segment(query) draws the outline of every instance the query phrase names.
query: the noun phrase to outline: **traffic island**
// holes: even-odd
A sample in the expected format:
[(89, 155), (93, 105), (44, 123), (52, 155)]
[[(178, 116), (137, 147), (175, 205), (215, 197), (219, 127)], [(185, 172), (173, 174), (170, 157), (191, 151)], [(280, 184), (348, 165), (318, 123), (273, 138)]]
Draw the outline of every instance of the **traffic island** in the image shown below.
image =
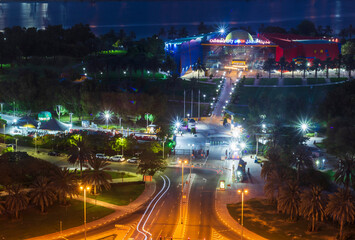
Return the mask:
[[(289, 215), (278, 213), (275, 205), (268, 203), (266, 199), (260, 198), (254, 198), (244, 202), (244, 227), (250, 231), (263, 237), (269, 239), (287, 240), (292, 239), (335, 239), (335, 235), (339, 231), (337, 226), (328, 221), (317, 223), (318, 227), (317, 232), (308, 232), (309, 221), (299, 216), (297, 221), (289, 221)], [(229, 214), (233, 217), (235, 223), (241, 216), (241, 203), (234, 204), (228, 204), (227, 206)]]

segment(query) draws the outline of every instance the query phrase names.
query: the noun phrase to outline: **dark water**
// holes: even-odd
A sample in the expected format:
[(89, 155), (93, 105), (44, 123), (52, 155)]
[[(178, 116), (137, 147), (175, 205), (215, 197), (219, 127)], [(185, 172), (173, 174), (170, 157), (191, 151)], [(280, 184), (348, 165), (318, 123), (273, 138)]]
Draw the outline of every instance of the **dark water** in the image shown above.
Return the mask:
[(234, 0), (215, 0), (205, 1), (201, 0), (187, 1), (172, 0), (160, 1), (101, 1), (96, 3), (75, 1), (25, 2), (4, 2), (0, 0), (0, 29), (17, 25), (25, 27), (32, 27), (43, 28), (49, 25), (62, 24), (65, 28), (77, 23), (89, 24), (96, 34), (101, 34), (113, 29), (118, 30), (122, 28), (128, 31), (135, 31), (138, 37), (148, 36), (158, 32), (161, 27), (167, 28), (173, 25), (178, 29), (185, 25), (190, 33), (195, 33), (199, 22), (203, 21), (207, 24), (227, 24), (231, 27), (250, 26), (256, 31), (261, 24), (270, 25), (276, 25), (288, 28), (295, 26), (304, 19), (312, 20), (318, 25), (330, 25), (336, 33), (350, 24), (355, 25), (355, 0)]

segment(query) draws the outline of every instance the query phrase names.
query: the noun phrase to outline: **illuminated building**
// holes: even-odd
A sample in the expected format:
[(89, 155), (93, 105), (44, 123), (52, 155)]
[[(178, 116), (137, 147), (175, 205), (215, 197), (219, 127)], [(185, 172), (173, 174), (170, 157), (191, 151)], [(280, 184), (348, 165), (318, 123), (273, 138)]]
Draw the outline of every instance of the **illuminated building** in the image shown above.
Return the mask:
[(269, 58), (274, 58), (277, 62), (283, 55), (287, 61), (301, 59), (306, 59), (311, 62), (315, 57), (324, 60), (329, 57), (333, 59), (338, 57), (340, 50), (340, 45), (338, 39), (302, 36), (291, 34), (259, 34), (253, 37), (247, 32), (243, 30), (235, 30), (227, 34), (220, 31), (184, 38), (172, 40), (165, 42), (165, 51), (172, 56), (177, 64), (177, 68), (176, 72), (181, 76), (192, 71), (199, 58), (207, 69), (249, 70), (256, 67), (261, 68), (263, 61)]

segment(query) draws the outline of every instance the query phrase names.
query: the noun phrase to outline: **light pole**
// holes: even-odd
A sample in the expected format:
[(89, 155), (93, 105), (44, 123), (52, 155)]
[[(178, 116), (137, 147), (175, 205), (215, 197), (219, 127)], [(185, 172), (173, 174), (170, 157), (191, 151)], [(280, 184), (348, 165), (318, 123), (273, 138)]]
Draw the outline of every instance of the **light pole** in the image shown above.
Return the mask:
[(6, 139), (5, 141), (6, 137), (6, 125), (5, 122), (3, 126), (4, 130), (4, 145), (6, 143)]
[(17, 143), (18, 139), (16, 137), (15, 141), (16, 143), (16, 147), (15, 152), (17, 152)]
[(86, 191), (90, 191), (90, 187), (88, 186), (84, 187), (86, 186), (80, 186), (80, 190), (83, 190), (84, 194), (84, 232), (85, 240), (86, 240)]
[(110, 115), (107, 111), (107, 113), (105, 113), (106, 125), (107, 130), (108, 128), (108, 121), (110, 117)]
[(244, 202), (244, 194), (247, 194), (248, 192), (248, 190), (246, 189), (238, 189), (237, 191), (240, 195), (241, 193), (242, 199), (241, 215), (241, 228), (242, 226), (241, 233), (241, 240), (243, 239), (243, 222), (244, 224), (243, 220)]
[(165, 152), (164, 153), (165, 149), (165, 147), (164, 149), (165, 145), (166, 137), (164, 137), (163, 144), (163, 158), (164, 160)]
[(206, 94), (203, 94), (204, 101), (205, 103)]
[(187, 164), (188, 162), (187, 160), (181, 161), (183, 160), (179, 160), (179, 163), (181, 163), (182, 169), (182, 182), (181, 195), (182, 193), (181, 198), (181, 203), (180, 212), (181, 220), (181, 224), (183, 224), (183, 199), (184, 193), (183, 195), (184, 181), (183, 177), (184, 169), (184, 164)]

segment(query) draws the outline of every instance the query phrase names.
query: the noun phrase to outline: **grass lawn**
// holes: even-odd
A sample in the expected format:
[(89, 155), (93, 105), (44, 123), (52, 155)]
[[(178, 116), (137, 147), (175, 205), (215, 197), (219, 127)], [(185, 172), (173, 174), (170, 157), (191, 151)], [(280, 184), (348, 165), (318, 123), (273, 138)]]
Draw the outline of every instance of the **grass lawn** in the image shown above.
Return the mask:
[(302, 79), (300, 78), (284, 78), (284, 85), (302, 85)]
[(254, 85), (255, 79), (256, 78), (245, 78), (245, 80), (244, 84), (247, 85)]
[(342, 77), (340, 78), (330, 78), (330, 81), (333, 82), (339, 82), (348, 80), (348, 78)]
[(321, 84), (326, 82), (324, 78), (307, 78), (307, 84)]
[(109, 191), (103, 190), (100, 194), (96, 196), (90, 195), (88, 197), (107, 202), (112, 204), (121, 205), (127, 205), (131, 202), (133, 201), (141, 195), (145, 188), (145, 186), (144, 182), (134, 182), (130, 183), (119, 183), (111, 184), (111, 188)]
[(123, 176), (123, 178), (129, 178), (136, 177), (137, 175), (132, 173), (126, 172), (121, 172), (111, 171), (107, 171), (107, 173), (111, 175), (112, 179), (121, 178), (122, 178), (122, 174)]
[[(57, 204), (49, 208), (47, 214), (43, 215), (36, 209), (31, 208), (21, 213), (22, 220), (14, 223), (5, 217), (0, 217), (0, 237), (3, 236), (7, 239), (23, 239), (47, 234), (59, 231), (60, 221), (62, 221), (63, 226), (63, 230), (66, 229), (81, 225), (83, 224), (83, 202), (75, 200), (71, 200), (71, 206), (67, 207), (62, 207)], [(113, 210), (91, 204), (87, 204), (87, 223), (103, 217), (115, 211)]]
[(301, 99), (307, 103), (307, 105), (318, 106), (323, 100), (329, 91), (337, 87), (337, 85), (329, 85), (325, 86), (308, 86), (291, 88), (285, 87), (276, 87), (272, 88), (260, 87), (244, 87), (242, 91), (240, 91), (238, 105), (231, 104), (227, 107), (230, 111), (247, 116), (249, 112), (249, 108), (248, 106), (251, 100), (256, 99), (270, 98), (271, 100), (284, 97), (291, 96)]
[[(319, 223), (319, 231), (315, 233), (308, 233), (307, 228), (309, 222), (301, 217), (297, 222), (290, 222), (288, 215), (281, 214), (277, 214), (275, 206), (267, 204), (264, 199), (252, 199), (245, 202), (244, 209), (244, 226), (251, 231), (252, 231), (259, 235), (268, 239), (286, 240), (293, 239), (328, 239), (336, 234), (338, 231), (337, 225), (333, 225), (332, 223)], [(241, 203), (237, 204), (228, 204), (228, 210), (232, 217), (238, 221), (241, 213)]]
[(259, 85), (278, 85), (278, 79), (276, 78), (264, 78), (260, 79)]

